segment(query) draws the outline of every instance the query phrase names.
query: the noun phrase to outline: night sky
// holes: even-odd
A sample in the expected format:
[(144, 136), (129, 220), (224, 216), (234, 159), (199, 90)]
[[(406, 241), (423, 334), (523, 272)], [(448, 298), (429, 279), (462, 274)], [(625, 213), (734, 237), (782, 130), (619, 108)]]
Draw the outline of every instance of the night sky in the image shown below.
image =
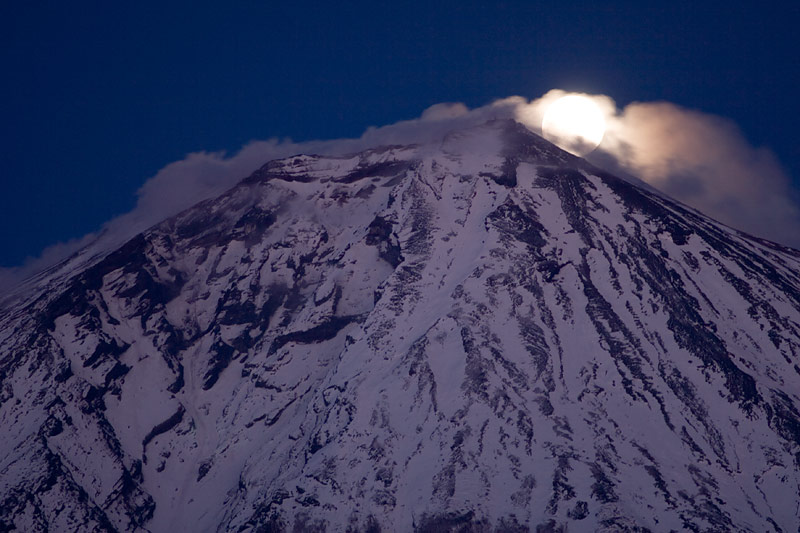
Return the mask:
[(249, 140), (288, 137), (298, 141), (359, 136), (366, 128), (412, 118), (436, 102), (459, 101), (473, 108), (513, 94), (535, 99), (552, 88), (610, 95), (621, 107), (633, 101), (665, 101), (734, 120), (752, 145), (772, 148), (800, 191), (800, 146), (798, 142), (800, 7), (769, 8), (753, 3), (714, 3), (725, 10), (671, 2), (649, 7), (643, 3), (535, 2), (304, 3), (250, 2), (202, 3), (30, 2), (4, 2), (0, 8), (0, 54), (4, 73), (0, 92), (3, 192), (0, 196), (0, 266), (15, 266), (49, 245), (97, 230), (105, 221), (134, 207), (136, 189), (165, 165), (195, 151), (236, 150)]

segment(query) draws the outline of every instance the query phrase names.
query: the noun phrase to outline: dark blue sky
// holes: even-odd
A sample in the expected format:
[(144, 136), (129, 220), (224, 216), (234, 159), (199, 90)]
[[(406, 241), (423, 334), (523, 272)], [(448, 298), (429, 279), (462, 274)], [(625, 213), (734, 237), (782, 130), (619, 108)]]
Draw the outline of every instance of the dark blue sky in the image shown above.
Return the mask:
[(633, 101), (664, 100), (734, 120), (751, 143), (773, 148), (800, 190), (800, 144), (798, 138), (800, 71), (800, 7), (770, 8), (736, 2), (722, 9), (670, 2), (654, 7), (631, 3), (547, 2), (416, 2), (310, 3), (246, 2), (206, 3), (38, 2), (4, 2), (0, 8), (0, 53), (4, 81), (0, 85), (1, 135), (0, 266), (12, 266), (50, 244), (83, 235), (134, 205), (136, 188), (166, 164), (196, 150), (235, 150), (249, 140), (279, 136), (299, 140), (358, 136), (366, 127), (418, 116), (429, 104), (459, 100), (472, 107), (513, 94), (534, 98), (553, 88), (608, 94), (621, 106)]

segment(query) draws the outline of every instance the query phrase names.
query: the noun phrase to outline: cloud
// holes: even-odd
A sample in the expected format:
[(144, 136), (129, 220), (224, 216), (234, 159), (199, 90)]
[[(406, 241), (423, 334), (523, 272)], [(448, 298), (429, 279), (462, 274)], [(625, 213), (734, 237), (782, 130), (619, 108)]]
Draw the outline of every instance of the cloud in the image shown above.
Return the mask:
[(0, 268), (0, 308), (3, 307), (4, 293), (27, 278), (54, 265), (93, 242), (98, 237), (99, 233), (91, 233), (81, 237), (46, 247), (38, 257), (29, 257), (19, 266), (7, 268)]
[[(750, 146), (735, 124), (722, 118), (685, 109), (670, 103), (633, 103), (620, 110), (609, 96), (585, 94), (599, 106), (606, 118), (608, 129), (599, 149), (587, 158), (600, 166), (634, 175), (679, 200), (731, 226), (800, 248), (800, 209), (791, 199), (790, 180), (770, 150)], [(164, 167), (138, 190), (135, 209), (106, 223), (100, 231), (74, 240), (49, 247), (37, 258), (30, 258), (20, 267), (0, 269), (0, 290), (11, 287), (31, 275), (53, 265), (81, 249), (86, 257), (112, 249), (143, 230), (203, 200), (218, 195), (270, 160), (302, 153), (342, 155), (381, 145), (430, 143), (442, 139), (448, 132), (498, 118), (515, 118), (537, 133), (548, 105), (568, 92), (553, 90), (532, 101), (516, 96), (502, 99), (472, 110), (460, 103), (440, 103), (427, 108), (418, 118), (380, 127), (369, 127), (360, 138), (315, 141), (299, 143), (276, 139), (250, 142), (232, 156), (222, 152), (196, 152)]]
[[(716, 116), (691, 110), (666, 102), (634, 102), (620, 110), (609, 96), (602, 95), (583, 95), (593, 100), (606, 117), (607, 131), (597, 151), (585, 158), (601, 167), (635, 176), (672, 197), (728, 225), (755, 235), (800, 248), (800, 212), (790, 179), (772, 152), (768, 148), (752, 146), (732, 121)], [(517, 113), (519, 120), (538, 133), (546, 109), (555, 100), (569, 93), (553, 89), (542, 97), (519, 107)]]
[(791, 181), (773, 153), (768, 149), (750, 145), (738, 127), (729, 120), (687, 109), (665, 102), (651, 103), (631, 103), (610, 120), (608, 134), (601, 146), (602, 150), (612, 155), (620, 167), (669, 195), (732, 227), (800, 248), (800, 210), (792, 198)]
[(38, 257), (27, 258), (21, 266), (0, 269), (0, 292), (5, 292), (40, 272), (53, 266), (80, 251), (87, 262), (97, 255), (116, 248), (140, 232), (181, 211), (206, 199), (215, 197), (234, 185), (270, 160), (287, 157), (301, 153), (325, 155), (343, 155), (382, 145), (430, 143), (442, 138), (452, 130), (482, 123), (495, 118), (512, 118), (517, 107), (526, 103), (523, 98), (511, 97), (470, 111), (463, 103), (440, 103), (427, 108), (419, 118), (399, 122), (386, 126), (368, 128), (360, 138), (313, 141), (298, 143), (286, 140), (251, 141), (232, 156), (223, 151), (190, 153), (183, 159), (166, 165), (154, 176), (147, 180), (137, 192), (137, 201), (134, 209), (109, 221), (98, 231), (79, 238), (47, 247)]

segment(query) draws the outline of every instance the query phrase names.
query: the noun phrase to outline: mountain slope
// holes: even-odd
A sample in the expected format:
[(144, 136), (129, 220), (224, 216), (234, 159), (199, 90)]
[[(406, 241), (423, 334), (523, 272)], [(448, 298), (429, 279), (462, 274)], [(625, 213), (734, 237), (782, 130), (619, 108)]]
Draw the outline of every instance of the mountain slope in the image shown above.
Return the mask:
[(385, 147), (341, 159), (303, 155), (269, 163), (236, 187), (145, 232), (89, 267), (75, 270), (58, 290), (42, 290), (2, 312), (0, 328), (0, 530), (175, 531), (278, 531), (282, 530), (425, 531), (592, 531), (797, 531), (800, 431), (800, 253), (738, 233), (659, 195), (616, 178), (558, 149), (510, 120), (449, 134), (439, 145)]

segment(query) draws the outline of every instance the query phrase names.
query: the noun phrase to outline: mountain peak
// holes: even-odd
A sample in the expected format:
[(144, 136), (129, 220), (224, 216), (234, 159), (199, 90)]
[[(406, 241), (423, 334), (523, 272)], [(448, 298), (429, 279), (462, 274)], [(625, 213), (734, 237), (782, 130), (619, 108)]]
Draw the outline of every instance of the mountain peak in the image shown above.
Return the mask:
[(392, 531), (726, 530), (759, 531), (796, 529), (797, 457), (800, 450), (800, 254), (741, 234), (670, 200), (610, 175), (559, 149), (514, 121), (495, 121), (451, 133), (438, 143), (378, 148), (346, 156), (299, 155), (267, 163), (237, 186), (150, 229), (120, 248), (10, 308), (0, 319), (0, 419), (6, 429), (0, 441), (0, 529), (165, 531), (179, 529), (230, 531)]

